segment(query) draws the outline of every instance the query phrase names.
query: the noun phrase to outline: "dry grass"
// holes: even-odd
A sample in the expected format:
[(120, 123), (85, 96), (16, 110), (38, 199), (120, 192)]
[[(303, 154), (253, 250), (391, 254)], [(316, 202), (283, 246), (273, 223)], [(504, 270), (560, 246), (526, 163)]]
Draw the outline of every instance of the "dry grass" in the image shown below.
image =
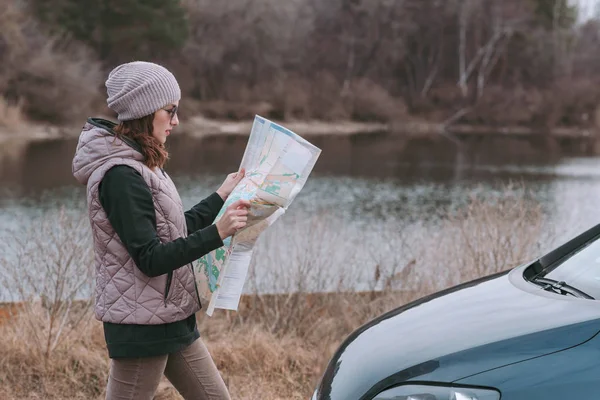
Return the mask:
[(555, 238), (555, 233), (545, 220), (541, 206), (530, 200), (522, 188), (508, 188), (503, 192), (498, 193), (495, 200), (489, 196), (473, 196), (466, 205), (451, 213), (444, 219), (439, 231), (434, 236), (429, 238), (429, 246), (436, 249), (420, 256), (423, 262), (430, 267), (426, 271), (420, 268), (418, 272), (421, 292), (431, 289), (438, 290), (448, 287), (482, 276), (493, 274), (528, 261), (548, 248)]
[[(96, 323), (80, 327), (79, 335), (71, 337), (55, 350), (47, 357), (35, 349), (35, 334), (28, 328), (31, 322), (44, 311), (36, 311), (28, 310), (13, 317), (10, 324), (3, 324), (0, 328), (1, 339), (0, 344), (0, 395), (3, 391), (7, 394), (0, 397), (6, 399), (86, 399), (95, 398), (103, 392), (108, 373), (108, 364), (103, 347), (100, 324)], [(44, 328), (40, 322), (40, 329)]]
[[(286, 255), (280, 254), (275, 247), (268, 247), (269, 237), (259, 242), (257, 257), (262, 263), (253, 265), (253, 271), (269, 272), (274, 281), (261, 283), (258, 272), (250, 275), (249, 287), (257, 293), (244, 296), (238, 312), (219, 311), (211, 318), (199, 314), (199, 329), (229, 388), (234, 399), (304, 399), (309, 397), (330, 357), (341, 342), (350, 332), (377, 315), (431, 292), (516, 265), (538, 254), (549, 238), (541, 234), (545, 219), (538, 205), (529, 201), (523, 191), (511, 190), (499, 194), (496, 202), (474, 198), (464, 205), (445, 212), (436, 235), (427, 238), (416, 228), (402, 227), (396, 224), (380, 224), (371, 231), (353, 239), (341, 228), (338, 236), (332, 234), (331, 223), (324, 215), (302, 224), (290, 221), (296, 227), (292, 237), (285, 235), (286, 225), (272, 226), (272, 232), (285, 247)], [(6, 323), (0, 323), (0, 398), (25, 399), (102, 398), (108, 370), (108, 364), (100, 322), (78, 323), (78, 335), (67, 335), (49, 352), (35, 350), (35, 332), (30, 329), (32, 321), (37, 322), (38, 333), (47, 329), (48, 320), (42, 317), (52, 305), (32, 300)], [(164, 400), (182, 398), (164, 381), (156, 398)], [(311, 282), (330, 279), (330, 284), (317, 287), (330, 293), (311, 293)], [(363, 291), (351, 291), (359, 278), (364, 282)], [(264, 294), (269, 289), (280, 287), (284, 293)], [(377, 251), (369, 252), (371, 240), (378, 244)], [(364, 274), (358, 276), (356, 264), (360, 264)], [(69, 313), (69, 322), (78, 319)], [(284, 255), (288, 263), (280, 266)], [(331, 277), (350, 277), (331, 281)]]

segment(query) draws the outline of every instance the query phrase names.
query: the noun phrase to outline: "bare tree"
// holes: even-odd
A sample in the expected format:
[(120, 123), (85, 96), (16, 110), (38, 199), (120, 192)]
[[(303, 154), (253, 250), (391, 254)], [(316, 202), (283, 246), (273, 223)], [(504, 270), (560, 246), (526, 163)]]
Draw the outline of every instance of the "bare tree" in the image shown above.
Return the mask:
[[(477, 74), (476, 86), (478, 99), (482, 96), (486, 84), (486, 80), (501, 56), (506, 45), (520, 25), (525, 19), (522, 14), (516, 12), (516, 15), (508, 16), (504, 9), (504, 3), (485, 1), (474, 2), (470, 0), (463, 0), (460, 4), (460, 8), (458, 16), (459, 34), (458, 50), (459, 54), (459, 77), (457, 83), (464, 98), (468, 95), (468, 82), (474, 74)], [(491, 26), (486, 38), (481, 45), (477, 45), (473, 51), (474, 55), (467, 64), (468, 40), (468, 29), (472, 19)]]
[(458, 24), (459, 26), (459, 44), (458, 48), (459, 68), (459, 75), (458, 86), (460, 87), (463, 97), (466, 97), (468, 93), (468, 89), (467, 82), (468, 78), (466, 61), (467, 37), (467, 31), (471, 10), (473, 6), (472, 4), (472, 0), (463, 0), (460, 6), (460, 10), (458, 14), (459, 18)]

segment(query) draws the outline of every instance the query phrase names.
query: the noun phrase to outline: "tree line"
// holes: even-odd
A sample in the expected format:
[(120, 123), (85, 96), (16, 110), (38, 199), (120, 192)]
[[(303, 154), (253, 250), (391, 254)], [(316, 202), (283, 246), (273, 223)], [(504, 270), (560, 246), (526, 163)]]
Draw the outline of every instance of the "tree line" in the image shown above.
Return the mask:
[(7, 103), (19, 105), (29, 118), (60, 122), (103, 109), (103, 77), (118, 63), (140, 59), (160, 62), (175, 72), (184, 92), (182, 115), (204, 114), (209, 117), (237, 119), (250, 118), (256, 112), (276, 119), (298, 119), (400, 121), (405, 119), (452, 120), (475, 124), (547, 127), (560, 126), (593, 126), (600, 117), (597, 107), (600, 96), (600, 20), (594, 18), (584, 23), (577, 22), (577, 9), (566, 0), (257, 0), (230, 0), (219, 2), (208, 0), (98, 0), (90, 3), (73, 0), (0, 0), (0, 95)]

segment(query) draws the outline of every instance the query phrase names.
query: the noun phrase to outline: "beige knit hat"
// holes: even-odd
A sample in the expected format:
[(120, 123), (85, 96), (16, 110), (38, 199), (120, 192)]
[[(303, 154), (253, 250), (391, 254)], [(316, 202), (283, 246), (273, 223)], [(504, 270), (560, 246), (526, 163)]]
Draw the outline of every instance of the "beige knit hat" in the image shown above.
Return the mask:
[(157, 64), (140, 61), (136, 61), (117, 66), (110, 73), (105, 83), (108, 95), (107, 102), (108, 106), (118, 114), (118, 121), (124, 121), (138, 119), (151, 114), (163, 107), (180, 100), (181, 96), (181, 91), (177, 81), (173, 74), (165, 68)]

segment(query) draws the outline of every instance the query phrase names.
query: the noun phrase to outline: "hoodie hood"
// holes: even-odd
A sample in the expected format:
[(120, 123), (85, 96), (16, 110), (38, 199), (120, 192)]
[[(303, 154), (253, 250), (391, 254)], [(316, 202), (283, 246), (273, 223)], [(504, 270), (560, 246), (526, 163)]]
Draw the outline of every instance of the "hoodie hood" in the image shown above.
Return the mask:
[(84, 126), (80, 135), (72, 165), (72, 171), (75, 178), (82, 184), (87, 185), (90, 176), (100, 167), (107, 162), (116, 158), (123, 159), (130, 159), (142, 162), (144, 161), (144, 157), (138, 144), (131, 140), (117, 138), (113, 129), (117, 125), (110, 121), (97, 118), (89, 118)]

